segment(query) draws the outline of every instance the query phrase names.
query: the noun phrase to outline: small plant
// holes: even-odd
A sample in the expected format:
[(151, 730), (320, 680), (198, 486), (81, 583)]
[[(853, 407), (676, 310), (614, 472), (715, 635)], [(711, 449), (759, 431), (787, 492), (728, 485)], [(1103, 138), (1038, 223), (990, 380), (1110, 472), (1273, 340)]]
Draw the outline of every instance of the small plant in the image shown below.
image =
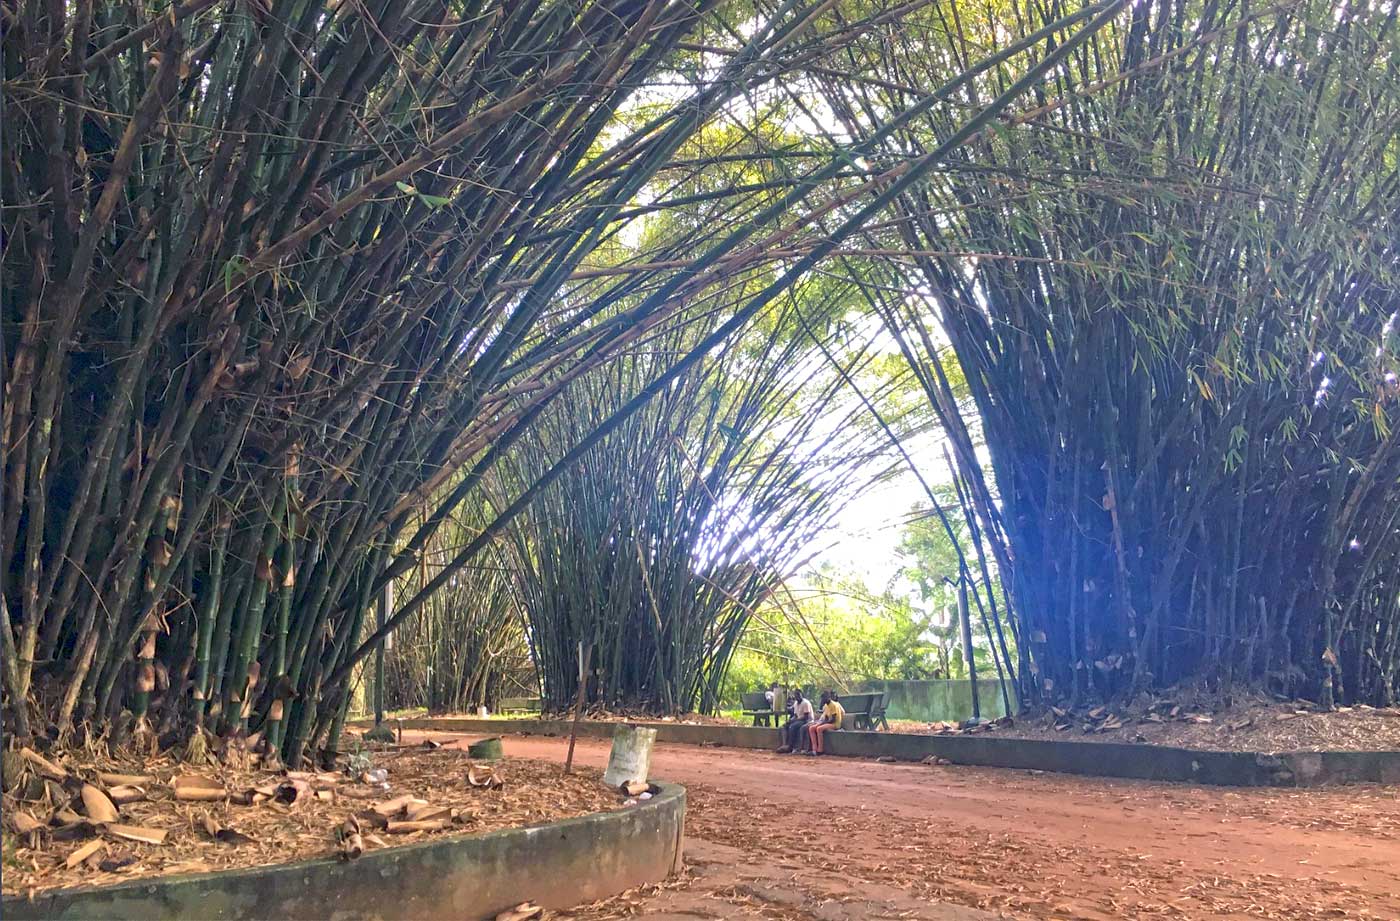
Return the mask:
[(347, 772), (353, 776), (357, 776), (371, 769), (373, 765), (373, 758), (371, 753), (357, 744), (356, 749), (350, 754), (347, 765)]

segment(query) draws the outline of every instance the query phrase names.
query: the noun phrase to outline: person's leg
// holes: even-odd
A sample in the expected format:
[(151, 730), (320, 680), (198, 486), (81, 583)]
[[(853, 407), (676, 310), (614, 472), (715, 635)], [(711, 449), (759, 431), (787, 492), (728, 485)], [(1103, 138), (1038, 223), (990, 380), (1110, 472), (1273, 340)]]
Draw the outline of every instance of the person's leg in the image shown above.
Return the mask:
[(812, 753), (820, 753), (820, 733), (824, 724), (819, 724), (815, 722), (810, 722), (807, 728), (808, 738), (808, 751)]
[(804, 742), (807, 736), (807, 728), (811, 721), (806, 719), (795, 720), (795, 722), (789, 744), (793, 751), (801, 751), (804, 747)]
[(792, 750), (792, 740), (794, 736), (793, 730), (796, 720), (790, 718), (781, 728), (781, 741), (779, 751), (780, 753)]
[(824, 754), (824, 735), (828, 732), (840, 729), (836, 724), (829, 723), (825, 723), (815, 727), (813, 738), (814, 745), (813, 750), (818, 754)]

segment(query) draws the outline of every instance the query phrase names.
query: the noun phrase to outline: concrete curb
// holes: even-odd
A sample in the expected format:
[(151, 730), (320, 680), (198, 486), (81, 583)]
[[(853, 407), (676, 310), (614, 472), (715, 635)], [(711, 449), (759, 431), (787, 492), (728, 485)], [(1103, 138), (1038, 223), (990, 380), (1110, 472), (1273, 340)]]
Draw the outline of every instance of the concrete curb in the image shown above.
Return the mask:
[(85, 921), (188, 921), (194, 919), (330, 919), (334, 921), (464, 921), (489, 918), (528, 899), (547, 908), (566, 908), (609, 896), (639, 885), (661, 881), (680, 869), (686, 798), (684, 787), (664, 783), (659, 795), (633, 806), (558, 822), (376, 850), (349, 864), (330, 859), (211, 873), (148, 878), (115, 885), (54, 890), (29, 899), (5, 896), (1, 913), (7, 921), (31, 919), (81, 919)]
[[(948, 736), (845, 731), (825, 737), (830, 754), (851, 757), (892, 757), (901, 761), (920, 761), (932, 755), (957, 764), (1039, 770), (1096, 776), (1231, 786), (1307, 787), (1351, 783), (1400, 784), (1400, 751), (1292, 752), (1276, 754), (1196, 750), (1144, 744), (1015, 739), (986, 734)], [(646, 722), (658, 730), (657, 742), (774, 750), (779, 744), (778, 730), (754, 727)], [(488, 734), (509, 733), (567, 736), (571, 723), (560, 720), (529, 720), (426, 718), (399, 721), (404, 729)], [(608, 739), (616, 723), (581, 722), (579, 736)]]

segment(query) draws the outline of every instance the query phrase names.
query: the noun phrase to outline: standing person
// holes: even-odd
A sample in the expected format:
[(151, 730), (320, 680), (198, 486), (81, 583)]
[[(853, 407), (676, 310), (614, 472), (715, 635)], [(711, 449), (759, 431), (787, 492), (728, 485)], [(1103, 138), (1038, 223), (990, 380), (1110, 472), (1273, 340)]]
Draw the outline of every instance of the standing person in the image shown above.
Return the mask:
[(823, 736), (827, 731), (840, 731), (845, 713), (835, 692), (828, 690), (822, 693), (822, 714), (819, 719), (809, 724), (807, 728), (810, 744), (809, 755), (816, 756), (824, 753)]
[(811, 701), (805, 698), (800, 688), (794, 688), (790, 699), (791, 707), (790, 716), (783, 728), (783, 743), (778, 750), (779, 753), (795, 753), (802, 748), (806, 737), (806, 728), (814, 717), (814, 711)]
[(779, 687), (779, 683), (774, 681), (764, 693), (765, 699), (769, 709), (773, 709)]

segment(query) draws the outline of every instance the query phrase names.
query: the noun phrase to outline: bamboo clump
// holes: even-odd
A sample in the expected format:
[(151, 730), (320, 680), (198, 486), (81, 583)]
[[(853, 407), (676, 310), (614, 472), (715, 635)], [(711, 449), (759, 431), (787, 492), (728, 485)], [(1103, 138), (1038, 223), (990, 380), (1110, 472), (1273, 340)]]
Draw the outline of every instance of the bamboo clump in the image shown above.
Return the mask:
[[(846, 17), (819, 3), (737, 10), (711, 3), (372, 3), (284, 2), (252, 8), (192, 1), (153, 13), (84, 0), (6, 8), (3, 175), (3, 468), (0, 472), (0, 674), (16, 736), (93, 730), (115, 744), (187, 744), (193, 759), (253, 746), (296, 766), (311, 747), (335, 748), (355, 668), (599, 443), (739, 334), (1011, 101), (1003, 98), (969, 116), (931, 155), (873, 174), (857, 161), (878, 143), (808, 143), (765, 124), (758, 98), (835, 62), (858, 37), (878, 35), (922, 4)], [(498, 465), (574, 383), (639, 347), (648, 332), (686, 317), (710, 319), (632, 398), (552, 450), (553, 461), (490, 506), (483, 499)], [(406, 575), (455, 515), (489, 506), (489, 520), (419, 585), (382, 629), (365, 630), (366, 610), (383, 586)], [(1021, 88), (1043, 81), (1075, 45), (1115, 14), (1112, 6), (1071, 13), (1044, 33)], [(648, 221), (638, 243), (621, 241), (620, 229), (656, 213), (676, 219)], [(729, 172), (746, 162), (778, 165), (737, 185)], [(889, 131), (911, 124), (926, 104), (891, 114)], [(711, 184), (672, 195), (673, 186), (698, 175)], [(750, 118), (760, 130), (731, 133), (730, 117)]]

